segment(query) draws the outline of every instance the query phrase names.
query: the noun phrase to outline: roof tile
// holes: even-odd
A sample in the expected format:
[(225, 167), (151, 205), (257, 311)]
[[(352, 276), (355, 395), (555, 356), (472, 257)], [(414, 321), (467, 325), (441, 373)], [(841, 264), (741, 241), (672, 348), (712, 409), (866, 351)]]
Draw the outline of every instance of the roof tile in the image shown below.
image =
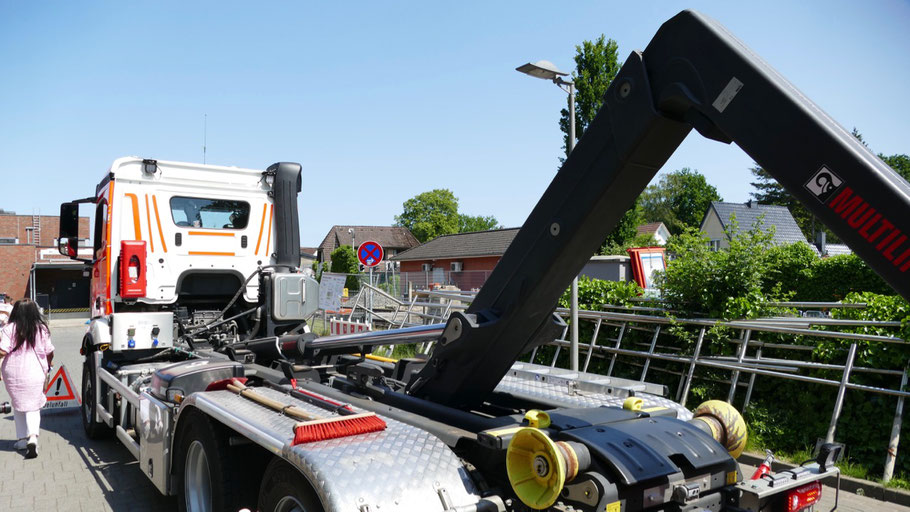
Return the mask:
[(501, 256), (511, 243), (520, 228), (503, 229), (447, 235), (443, 235), (397, 255), (390, 259), (398, 261), (429, 260), (435, 259), (492, 256)]

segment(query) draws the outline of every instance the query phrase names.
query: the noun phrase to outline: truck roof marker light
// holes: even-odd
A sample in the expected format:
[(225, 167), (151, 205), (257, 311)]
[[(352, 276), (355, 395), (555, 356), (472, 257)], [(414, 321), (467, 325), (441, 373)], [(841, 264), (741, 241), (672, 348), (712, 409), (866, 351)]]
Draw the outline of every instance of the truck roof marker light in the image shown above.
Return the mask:
[(142, 163), (143, 165), (143, 171), (145, 174), (154, 175), (160, 171), (157, 164), (157, 160), (151, 159), (143, 159)]

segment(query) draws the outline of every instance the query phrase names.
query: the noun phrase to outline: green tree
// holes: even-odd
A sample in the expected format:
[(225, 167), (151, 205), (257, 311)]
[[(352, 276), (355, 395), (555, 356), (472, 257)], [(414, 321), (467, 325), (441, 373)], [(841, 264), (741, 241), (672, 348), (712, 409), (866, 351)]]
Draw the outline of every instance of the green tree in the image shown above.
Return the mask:
[[(580, 139), (603, 105), (603, 97), (621, 67), (621, 63), (618, 57), (618, 47), (617, 42), (602, 35), (594, 41), (583, 41), (581, 45), (576, 45), (575, 69), (572, 73), (572, 79), (575, 85), (575, 130), (576, 140)], [(636, 228), (640, 222), (640, 212), (637, 198), (635, 204), (626, 212), (612, 232), (608, 235), (603, 243), (602, 250), (609, 246), (623, 245), (628, 243), (636, 236)], [(562, 108), (559, 123), (563, 136), (564, 147), (568, 151), (570, 119), (570, 111)]]
[(395, 225), (407, 227), (421, 244), (442, 235), (451, 234), (459, 232), (460, 224), (458, 213), (458, 200), (449, 189), (435, 189), (420, 194), (404, 202), (402, 215), (395, 216)]
[(395, 225), (407, 227), (421, 244), (439, 236), (457, 233), (498, 229), (503, 228), (494, 216), (472, 216), (458, 212), (458, 200), (449, 189), (436, 189), (420, 194), (404, 202), (402, 215), (395, 216)]
[(880, 153), (877, 155), (896, 172), (902, 176), (906, 180), (910, 183), (910, 157), (905, 154), (898, 154), (887, 156)]
[(351, 246), (343, 245), (336, 248), (330, 255), (331, 263), (331, 273), (348, 274), (345, 284), (346, 287), (352, 290), (359, 289), (359, 280), (355, 274), (359, 274), (359, 264), (354, 250)]
[(687, 227), (699, 228), (704, 216), (712, 201), (723, 201), (715, 187), (707, 183), (705, 177), (697, 171), (686, 167), (663, 175), (657, 184), (648, 186), (640, 197), (644, 222), (663, 222), (673, 234), (682, 233)]
[[(575, 58), (576, 68), (571, 75), (575, 84), (576, 94), (576, 109), (575, 116), (576, 140), (579, 140), (602, 106), (604, 95), (621, 66), (618, 56), (618, 47), (617, 42), (602, 35), (596, 41), (583, 41), (582, 45), (577, 45)], [(568, 109), (562, 109), (559, 124), (564, 136), (564, 148), (568, 148), (569, 132), (569, 118), (570, 114)]]
[(462, 214), (458, 214), (459, 226), (459, 232), (462, 233), (469, 232), (484, 231), (503, 228), (494, 216), (473, 216)]

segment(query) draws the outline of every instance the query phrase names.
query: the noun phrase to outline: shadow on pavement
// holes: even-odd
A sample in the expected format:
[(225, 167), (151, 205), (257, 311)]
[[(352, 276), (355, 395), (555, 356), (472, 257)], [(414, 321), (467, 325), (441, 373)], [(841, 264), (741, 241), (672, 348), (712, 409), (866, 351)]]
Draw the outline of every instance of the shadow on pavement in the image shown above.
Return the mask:
[[(139, 465), (130, 452), (114, 438), (99, 440), (91, 440), (86, 437), (81, 422), (80, 409), (69, 409), (42, 413), (41, 430), (59, 434), (60, 450), (73, 450), (78, 454), (78, 458), (95, 481), (109, 507), (115, 512), (162, 511), (178, 510), (175, 498), (163, 496), (140, 470)], [(70, 460), (78, 459), (69, 455)], [(39, 448), (39, 459), (42, 454)]]

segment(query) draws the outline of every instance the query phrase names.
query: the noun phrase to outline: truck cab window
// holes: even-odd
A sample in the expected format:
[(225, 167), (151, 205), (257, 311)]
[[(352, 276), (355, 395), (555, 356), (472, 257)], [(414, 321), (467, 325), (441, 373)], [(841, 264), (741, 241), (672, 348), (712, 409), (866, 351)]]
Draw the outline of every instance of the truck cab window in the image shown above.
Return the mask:
[(242, 201), (174, 196), (169, 201), (173, 221), (176, 226), (212, 229), (245, 229), (248, 223), (250, 208), (249, 203)]

